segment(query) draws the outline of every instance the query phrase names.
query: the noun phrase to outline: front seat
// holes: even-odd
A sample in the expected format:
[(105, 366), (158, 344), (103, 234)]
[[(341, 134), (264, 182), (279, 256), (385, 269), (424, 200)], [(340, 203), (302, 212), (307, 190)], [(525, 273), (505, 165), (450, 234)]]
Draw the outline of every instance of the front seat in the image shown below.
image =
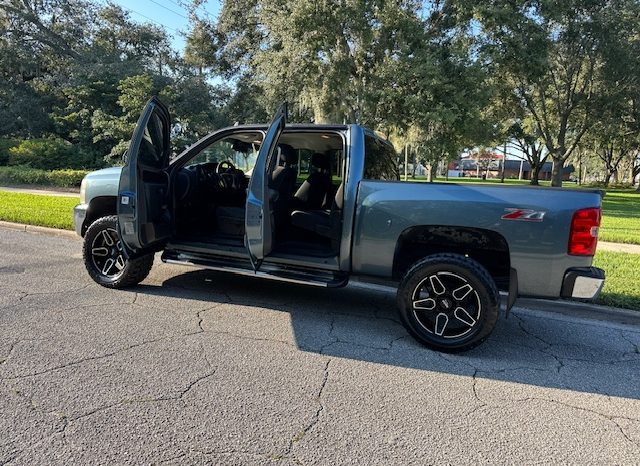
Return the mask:
[(328, 195), (331, 191), (332, 183), (330, 171), (330, 160), (328, 154), (314, 153), (311, 158), (310, 164), (311, 166), (311, 172), (308, 177), (299, 188), (294, 195), (293, 203), (295, 210), (316, 210), (321, 209), (325, 206)]

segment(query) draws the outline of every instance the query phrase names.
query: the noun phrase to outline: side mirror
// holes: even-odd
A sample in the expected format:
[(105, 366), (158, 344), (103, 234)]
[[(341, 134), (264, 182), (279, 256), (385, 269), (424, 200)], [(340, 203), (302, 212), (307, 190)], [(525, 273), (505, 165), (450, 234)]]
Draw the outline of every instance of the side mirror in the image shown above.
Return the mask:
[(124, 166), (125, 165), (127, 164), (128, 160), (128, 150), (124, 152), (122, 158)]

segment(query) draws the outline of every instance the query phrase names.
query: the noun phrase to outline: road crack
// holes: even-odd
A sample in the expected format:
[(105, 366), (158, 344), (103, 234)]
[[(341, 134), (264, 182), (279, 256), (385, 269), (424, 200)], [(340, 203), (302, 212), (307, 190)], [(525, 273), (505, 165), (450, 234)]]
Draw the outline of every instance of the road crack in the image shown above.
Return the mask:
[(328, 358), (324, 367), (323, 376), (320, 386), (317, 392), (316, 399), (318, 406), (310, 422), (300, 431), (293, 436), (290, 440), (284, 455), (286, 457), (293, 456), (292, 459), (298, 463), (302, 463), (295, 457), (294, 449), (295, 445), (303, 439), (319, 422), (321, 414), (325, 408), (322, 398), (323, 393), (329, 379), (329, 370), (332, 359)]

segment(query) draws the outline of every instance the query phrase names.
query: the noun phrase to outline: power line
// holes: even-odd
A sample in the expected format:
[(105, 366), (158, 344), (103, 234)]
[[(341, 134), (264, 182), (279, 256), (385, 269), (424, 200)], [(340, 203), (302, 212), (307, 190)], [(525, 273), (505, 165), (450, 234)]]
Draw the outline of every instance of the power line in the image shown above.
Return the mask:
[[(208, 20), (214, 22), (215, 22), (215, 18), (209, 12), (206, 8), (206, 3), (207, 5), (208, 1), (205, 1), (204, 3), (199, 6), (203, 9), (199, 13), (196, 9), (196, 14), (203, 16)], [(187, 7), (186, 7), (181, 3), (179, 3), (173, 0), (165, 0), (182, 9), (187, 11)], [(214, 1), (218, 1), (220, 0), (216, 0)]]
[(186, 8), (182, 5), (172, 0), (167, 0), (168, 2), (173, 4), (174, 5), (178, 7), (186, 10)]
[[(138, 15), (160, 26), (176, 33), (176, 34), (180, 34), (180, 31), (176, 30), (176, 29), (166, 25), (140, 12), (128, 7), (123, 5), (119, 3), (115, 4), (121, 8), (130, 12)], [(108, 5), (110, 2), (107, 1), (106, 4)]]
[(185, 19), (189, 20), (189, 18), (178, 12), (170, 8), (169, 8), (154, 0), (148, 0), (166, 10), (171, 12)]

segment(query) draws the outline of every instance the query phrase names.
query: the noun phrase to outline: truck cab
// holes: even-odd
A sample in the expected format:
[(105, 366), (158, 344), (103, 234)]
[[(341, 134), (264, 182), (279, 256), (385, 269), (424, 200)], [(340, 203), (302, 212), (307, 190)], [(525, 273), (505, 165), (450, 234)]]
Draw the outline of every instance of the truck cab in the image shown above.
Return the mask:
[[(171, 126), (168, 110), (154, 97), (144, 109), (132, 137), (119, 180), (116, 207), (118, 221), (117, 230), (122, 257), (101, 266), (110, 265), (114, 274), (125, 259), (133, 259), (163, 250), (162, 261), (178, 263), (328, 287), (345, 286), (351, 269), (351, 243), (358, 185), (364, 170), (362, 155), (365, 143), (373, 151), (371, 170), (391, 179), (398, 179), (393, 147), (378, 135), (357, 125), (286, 125), (286, 104), (279, 109), (270, 125), (243, 125), (225, 128), (208, 135), (180, 154), (171, 154), (169, 135)], [(90, 222), (81, 220), (75, 224), (86, 224)]]

